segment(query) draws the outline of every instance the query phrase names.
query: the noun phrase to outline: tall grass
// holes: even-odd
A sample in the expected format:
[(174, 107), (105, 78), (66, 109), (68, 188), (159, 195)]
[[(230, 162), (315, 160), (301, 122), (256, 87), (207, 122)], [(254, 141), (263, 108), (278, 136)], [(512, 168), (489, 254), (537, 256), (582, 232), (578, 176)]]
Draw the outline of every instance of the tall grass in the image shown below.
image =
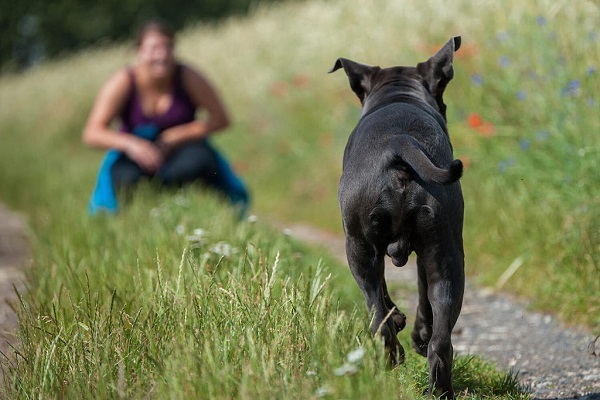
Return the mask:
[[(363, 313), (353, 309), (361, 297), (347, 269), (271, 230), (256, 224), (237, 224), (217, 200), (193, 188), (177, 194), (157, 194), (148, 187), (116, 218), (89, 218), (86, 204), (102, 154), (82, 147), (78, 137), (100, 84), (119, 67), (131, 61), (131, 48), (120, 46), (81, 53), (65, 60), (45, 64), (22, 75), (0, 77), (0, 198), (28, 214), (34, 246), (29, 292), (23, 294), (22, 349), (10, 368), (11, 393), (20, 398), (107, 397), (313, 397), (330, 393), (335, 397), (419, 397), (427, 380), (423, 360), (410, 356), (407, 367), (387, 372), (381, 366), (380, 347), (368, 336)], [(587, 1), (560, 3), (546, 1), (493, 3), (481, 0), (398, 2), (312, 1), (256, 9), (250, 19), (233, 19), (218, 26), (198, 26), (182, 33), (177, 47), (183, 60), (203, 69), (214, 80), (234, 115), (234, 128), (214, 139), (253, 188), (254, 209), (264, 219), (305, 221), (341, 234), (336, 192), (344, 145), (361, 112), (343, 74), (326, 75), (338, 55), (381, 66), (414, 64), (425, 59), (452, 35), (461, 34), (464, 42), (455, 62), (456, 77), (447, 89), (448, 119), (455, 152), (468, 165), (463, 181), (466, 203), (465, 239), (469, 274), (483, 283), (511, 290), (531, 300), (535, 307), (559, 313), (566, 320), (598, 327), (600, 315), (598, 180), (598, 86), (597, 4)], [(458, 360), (456, 383), (470, 397), (518, 398), (513, 380), (477, 360)], [(345, 355), (360, 347), (366, 350), (361, 366), (349, 365)], [(209, 238), (193, 237), (197, 227), (211, 233)], [(221, 257), (228, 246), (238, 251)]]
[[(426, 360), (411, 353), (406, 367), (387, 370), (381, 343), (371, 337), (366, 312), (353, 304), (360, 295), (348, 274), (342, 274), (334, 262), (257, 222), (237, 222), (232, 211), (223, 207), (220, 200), (192, 187), (177, 193), (158, 193), (150, 187), (142, 187), (130, 207), (117, 217), (82, 218), (78, 213), (60, 215), (51, 225), (37, 232), (36, 255), (30, 293), (22, 293), (20, 343), (11, 361), (4, 361), (7, 398), (182, 398), (310, 398), (321, 397), (376, 398), (382, 396), (416, 398), (427, 388)], [(515, 379), (476, 359), (457, 359), (455, 386), (469, 398), (528, 398), (517, 390)], [(409, 346), (409, 335), (403, 334), (404, 345)]]

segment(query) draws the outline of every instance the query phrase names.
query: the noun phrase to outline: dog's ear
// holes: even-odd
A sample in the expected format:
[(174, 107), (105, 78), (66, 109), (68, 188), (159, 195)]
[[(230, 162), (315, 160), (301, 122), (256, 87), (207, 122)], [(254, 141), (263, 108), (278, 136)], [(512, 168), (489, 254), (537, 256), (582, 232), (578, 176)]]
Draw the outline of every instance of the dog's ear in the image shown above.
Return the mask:
[(371, 91), (371, 78), (376, 71), (381, 68), (367, 65), (343, 58), (338, 58), (332, 68), (327, 72), (330, 73), (334, 72), (340, 68), (343, 68), (348, 77), (352, 90), (356, 93), (362, 104), (366, 96)]
[(426, 61), (417, 65), (417, 70), (424, 79), (428, 86), (429, 91), (436, 100), (442, 114), (445, 119), (445, 113), (446, 107), (443, 101), (443, 93), (447, 85), (454, 76), (453, 61), (455, 52), (461, 47), (461, 36), (455, 36), (448, 41), (439, 51)]
[(428, 70), (427, 72), (433, 73), (435, 79), (450, 81), (454, 76), (453, 65), (454, 53), (460, 48), (461, 42), (461, 36), (457, 36), (452, 38), (426, 62), (419, 64), (418, 68), (421, 73), (421, 69)]

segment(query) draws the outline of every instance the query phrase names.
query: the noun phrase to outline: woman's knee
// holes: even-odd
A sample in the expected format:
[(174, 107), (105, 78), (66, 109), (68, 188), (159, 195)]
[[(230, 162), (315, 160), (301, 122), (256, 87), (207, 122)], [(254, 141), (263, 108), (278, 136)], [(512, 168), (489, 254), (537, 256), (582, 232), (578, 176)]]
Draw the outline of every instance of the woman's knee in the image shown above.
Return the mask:
[(141, 179), (144, 175), (144, 173), (140, 167), (132, 161), (126, 157), (120, 157), (114, 164), (111, 169), (111, 174), (113, 185), (115, 189), (125, 188), (135, 186)]
[(181, 184), (198, 180), (203, 181), (211, 185), (214, 181), (218, 171), (218, 166), (216, 157), (213, 151), (204, 142), (193, 142), (183, 146), (176, 151), (159, 172), (159, 177), (163, 180), (165, 184)]

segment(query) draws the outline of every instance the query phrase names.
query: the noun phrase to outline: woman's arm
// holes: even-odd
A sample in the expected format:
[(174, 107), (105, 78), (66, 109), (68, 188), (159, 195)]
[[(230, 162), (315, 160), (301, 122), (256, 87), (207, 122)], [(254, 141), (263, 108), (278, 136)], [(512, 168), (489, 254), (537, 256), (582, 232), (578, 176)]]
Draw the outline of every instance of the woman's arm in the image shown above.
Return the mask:
[(227, 111), (216, 90), (204, 75), (188, 67), (182, 66), (181, 76), (183, 87), (193, 103), (199, 108), (207, 112), (207, 117), (202, 120), (197, 120), (168, 129), (163, 132), (159, 139), (162, 145), (169, 149), (174, 148), (187, 141), (204, 138), (227, 127), (230, 122)]
[(131, 134), (117, 132), (109, 126), (124, 106), (129, 95), (130, 85), (128, 74), (126, 69), (118, 72), (109, 79), (100, 90), (85, 126), (82, 139), (84, 143), (92, 147), (106, 149), (116, 149), (123, 152), (147, 172), (155, 172), (163, 164), (163, 155), (157, 146), (151, 142)]

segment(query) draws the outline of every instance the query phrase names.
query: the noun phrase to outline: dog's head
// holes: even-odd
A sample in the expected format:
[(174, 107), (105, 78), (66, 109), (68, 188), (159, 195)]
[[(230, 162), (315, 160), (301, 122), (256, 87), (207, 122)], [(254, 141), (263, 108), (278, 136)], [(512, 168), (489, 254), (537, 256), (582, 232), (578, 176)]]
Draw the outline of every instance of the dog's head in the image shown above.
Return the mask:
[(416, 100), (427, 103), (433, 107), (445, 118), (446, 107), (443, 101), (443, 94), (447, 85), (454, 75), (453, 64), (454, 52), (460, 48), (461, 42), (461, 37), (457, 36), (452, 38), (435, 54), (426, 61), (418, 64), (414, 67), (401, 67), (381, 68), (377, 66), (371, 66), (342, 58), (337, 59), (329, 74), (343, 67), (349, 79), (350, 85), (360, 100), (363, 107), (363, 114), (376, 107), (394, 100), (400, 100), (404, 98)]

